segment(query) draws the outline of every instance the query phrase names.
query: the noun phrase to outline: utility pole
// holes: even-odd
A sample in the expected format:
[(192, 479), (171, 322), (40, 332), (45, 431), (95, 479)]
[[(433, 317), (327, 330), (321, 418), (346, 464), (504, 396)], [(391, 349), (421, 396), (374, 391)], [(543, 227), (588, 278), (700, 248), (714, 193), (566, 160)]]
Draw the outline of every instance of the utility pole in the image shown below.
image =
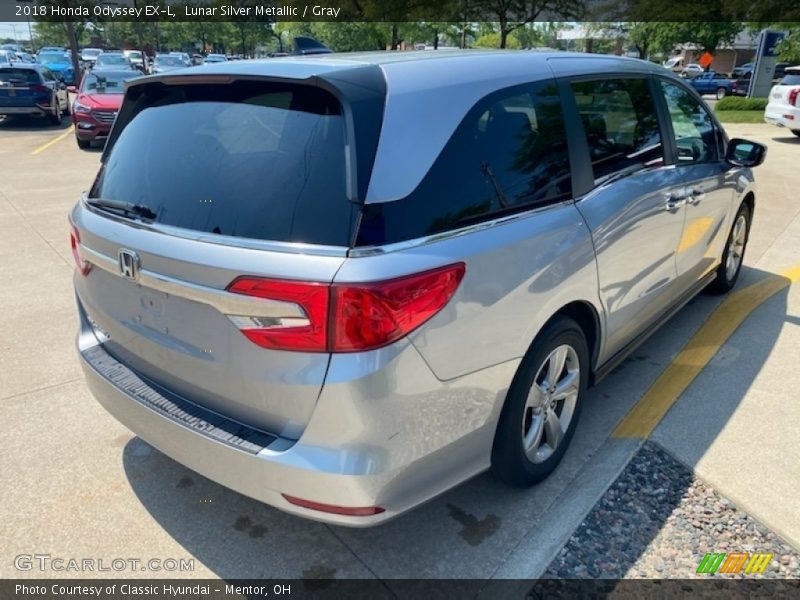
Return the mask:
[[(80, 83), (82, 75), (78, 50), (78, 44), (74, 24), (72, 21), (66, 21), (65, 26), (70, 47), (72, 62), (75, 75), (75, 84), (78, 85)], [(70, 0), (65, 0), (64, 4), (68, 9), (70, 4)]]

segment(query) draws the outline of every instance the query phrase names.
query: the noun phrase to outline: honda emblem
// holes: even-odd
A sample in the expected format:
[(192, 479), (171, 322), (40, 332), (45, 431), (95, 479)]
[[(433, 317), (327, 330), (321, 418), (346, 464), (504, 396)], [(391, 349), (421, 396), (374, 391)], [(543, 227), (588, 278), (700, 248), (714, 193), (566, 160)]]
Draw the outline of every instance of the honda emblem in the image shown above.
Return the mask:
[(120, 249), (118, 253), (118, 261), (119, 271), (122, 277), (132, 280), (137, 280), (139, 273), (139, 256), (133, 251), (125, 249)]

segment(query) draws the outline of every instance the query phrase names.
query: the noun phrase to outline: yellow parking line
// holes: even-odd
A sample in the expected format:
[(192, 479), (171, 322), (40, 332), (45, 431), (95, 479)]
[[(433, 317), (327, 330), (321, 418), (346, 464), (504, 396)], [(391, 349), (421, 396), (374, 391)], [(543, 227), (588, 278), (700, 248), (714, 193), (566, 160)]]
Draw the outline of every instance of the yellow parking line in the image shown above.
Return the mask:
[(65, 138), (73, 132), (73, 128), (69, 127), (67, 131), (64, 132), (48, 142), (32, 151), (30, 155), (36, 155), (42, 152), (53, 145), (57, 143)]
[(613, 438), (647, 438), (672, 406), (749, 314), (765, 301), (792, 283), (800, 281), (800, 264), (778, 274), (774, 274), (731, 295), (717, 308), (651, 386), (645, 394), (620, 422), (612, 434)]

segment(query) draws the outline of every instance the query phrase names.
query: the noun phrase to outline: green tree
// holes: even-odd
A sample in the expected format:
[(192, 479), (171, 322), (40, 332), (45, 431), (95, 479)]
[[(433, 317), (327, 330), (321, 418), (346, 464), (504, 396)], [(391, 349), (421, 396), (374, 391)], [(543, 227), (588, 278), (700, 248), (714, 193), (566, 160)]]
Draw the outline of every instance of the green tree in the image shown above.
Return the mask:
[(580, 0), (472, 0), (472, 14), (487, 20), (496, 20), (499, 24), (500, 48), (506, 48), (509, 34), (534, 21), (541, 16), (545, 16), (549, 18), (578, 19), (584, 14), (584, 2)]

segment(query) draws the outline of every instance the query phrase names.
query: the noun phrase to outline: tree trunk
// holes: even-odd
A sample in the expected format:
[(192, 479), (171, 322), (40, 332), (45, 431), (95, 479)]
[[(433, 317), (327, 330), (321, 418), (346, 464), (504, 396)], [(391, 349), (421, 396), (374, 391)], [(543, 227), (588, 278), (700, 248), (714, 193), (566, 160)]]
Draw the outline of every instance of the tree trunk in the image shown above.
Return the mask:
[(589, 37), (588, 36), (585, 40), (585, 47), (584, 51), (587, 53), (592, 53), (593, 51), (593, 38)]
[(79, 85), (81, 80), (82, 72), (81, 74), (80, 62), (78, 52), (78, 45), (73, 21), (67, 21), (65, 24), (70, 47), (71, 58), (75, 76), (75, 85)]
[(433, 43), (434, 50), (438, 50), (439, 38), (439, 34), (438, 30), (434, 30), (434, 34)]
[(392, 35), (391, 46), (391, 50), (398, 50), (398, 29), (396, 24), (393, 24), (391, 30)]
[(507, 38), (509, 33), (505, 25), (501, 25), (500, 34), (500, 48), (505, 50), (507, 42)]

